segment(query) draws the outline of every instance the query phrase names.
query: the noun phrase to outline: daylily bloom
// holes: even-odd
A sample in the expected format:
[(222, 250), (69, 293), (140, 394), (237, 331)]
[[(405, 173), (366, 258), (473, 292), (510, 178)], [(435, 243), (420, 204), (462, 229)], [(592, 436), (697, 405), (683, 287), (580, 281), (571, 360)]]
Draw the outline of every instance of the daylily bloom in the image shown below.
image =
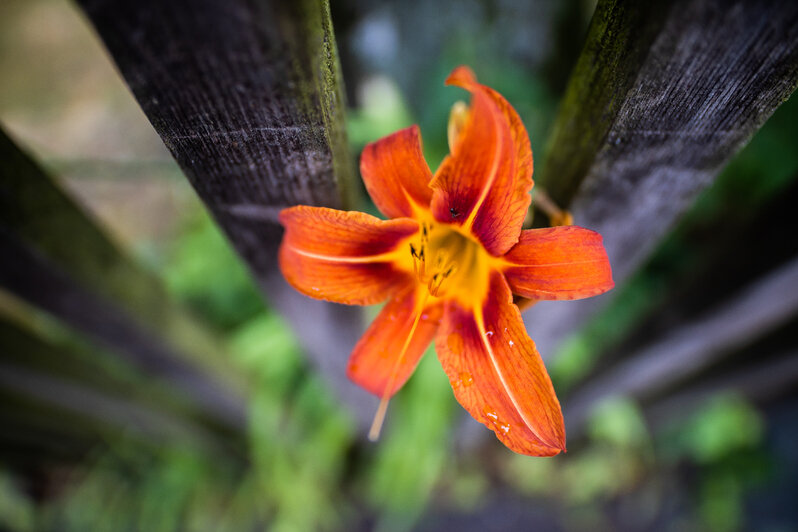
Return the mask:
[(283, 210), (279, 218), (287, 231), (278, 254), (282, 271), (289, 284), (308, 296), (344, 304), (369, 305), (389, 300), (352, 352), (347, 373), (352, 380), (382, 399), (371, 435), (378, 434), (389, 398), (407, 381), (433, 337), (437, 353), (460, 404), (514, 452), (547, 457), (565, 450), (565, 431), (560, 405), (540, 356), (526, 332), (518, 307), (513, 303), (513, 293), (533, 301), (575, 299), (601, 294), (613, 287), (610, 266), (599, 234), (573, 225), (521, 231), (531, 198), (533, 160), (528, 135), (516, 112), (500, 94), (478, 82), (468, 67), (457, 67), (445, 82), (471, 92), (471, 106), (455, 105), (449, 127), (450, 152), (433, 176), (423, 157), (419, 129), (413, 125), (365, 147), (360, 168), (368, 193), (388, 221), (365, 214), (302, 205)]

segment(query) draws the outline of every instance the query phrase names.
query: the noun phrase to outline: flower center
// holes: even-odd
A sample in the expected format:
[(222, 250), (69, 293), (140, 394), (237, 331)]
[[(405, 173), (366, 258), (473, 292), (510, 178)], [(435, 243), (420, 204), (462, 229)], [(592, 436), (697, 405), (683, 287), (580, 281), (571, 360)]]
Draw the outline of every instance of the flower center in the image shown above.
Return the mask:
[(430, 294), (434, 297), (456, 296), (461, 299), (472, 299), (469, 295), (481, 294), (487, 279), (487, 254), (481, 244), (446, 224), (424, 222), (418, 234), (411, 240), (409, 247), (412, 260), (414, 273), (419, 282), (426, 285)]

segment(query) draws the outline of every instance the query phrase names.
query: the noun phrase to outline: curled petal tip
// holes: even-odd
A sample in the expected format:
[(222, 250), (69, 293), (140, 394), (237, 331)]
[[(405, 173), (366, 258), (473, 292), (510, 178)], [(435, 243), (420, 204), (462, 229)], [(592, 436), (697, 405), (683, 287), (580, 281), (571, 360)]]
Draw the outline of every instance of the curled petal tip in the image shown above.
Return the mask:
[(473, 71), (468, 66), (462, 65), (452, 70), (452, 71), (446, 79), (445, 84), (459, 86), (463, 88), (467, 88), (476, 84), (477, 84), (477, 79)]

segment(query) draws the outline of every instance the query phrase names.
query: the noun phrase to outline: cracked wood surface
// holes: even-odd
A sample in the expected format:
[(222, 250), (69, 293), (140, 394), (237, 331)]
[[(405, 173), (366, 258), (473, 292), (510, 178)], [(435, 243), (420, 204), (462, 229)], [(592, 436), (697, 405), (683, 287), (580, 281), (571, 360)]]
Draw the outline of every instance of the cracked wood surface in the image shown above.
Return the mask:
[(221, 227), (250, 268), (268, 299), (289, 321), (305, 351), (365, 426), (377, 402), (346, 379), (345, 363), (362, 330), (360, 309), (314, 301), (292, 291), (277, 270), (277, 248), (283, 232), (276, 219), (282, 207), (301, 204), (341, 208), (349, 205), (354, 172), (348, 151), (343, 120), (345, 107), (334, 36), (327, 2), (263, 0), (142, 1), (126, 3), (107, 0), (79, 0), (147, 117)]

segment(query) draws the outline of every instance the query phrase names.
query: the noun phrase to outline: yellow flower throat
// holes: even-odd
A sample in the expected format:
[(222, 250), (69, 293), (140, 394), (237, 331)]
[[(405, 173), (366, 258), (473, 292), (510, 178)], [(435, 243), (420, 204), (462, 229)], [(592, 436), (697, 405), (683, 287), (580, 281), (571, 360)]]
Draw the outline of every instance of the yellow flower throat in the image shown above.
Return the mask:
[(459, 231), (453, 226), (439, 223), (423, 222), (419, 231), (408, 243), (413, 272), (419, 283), (426, 286), (431, 296), (437, 298), (454, 297), (465, 303), (481, 299), (487, 287), (489, 265), (492, 258), (477, 241)]

